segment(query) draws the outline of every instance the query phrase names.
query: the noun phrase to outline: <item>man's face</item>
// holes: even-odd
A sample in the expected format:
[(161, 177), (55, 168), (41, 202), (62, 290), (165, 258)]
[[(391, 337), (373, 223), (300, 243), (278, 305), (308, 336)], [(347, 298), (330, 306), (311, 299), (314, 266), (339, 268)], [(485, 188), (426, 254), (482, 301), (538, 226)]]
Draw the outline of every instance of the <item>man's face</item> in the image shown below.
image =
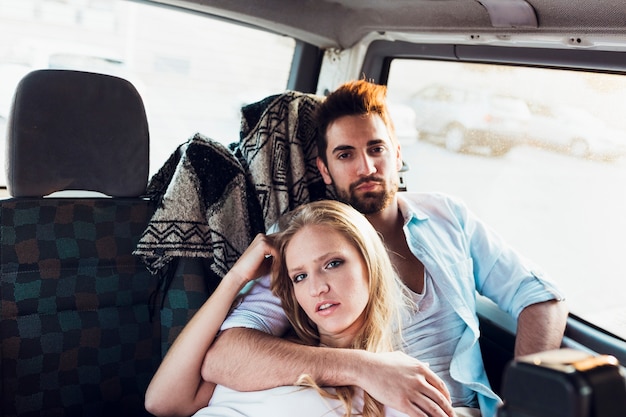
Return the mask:
[(326, 184), (334, 184), (339, 200), (351, 205), (364, 214), (372, 214), (380, 212), (389, 206), (396, 194), (398, 187), (398, 172), (402, 163), (399, 145), (393, 144), (385, 125), (380, 116), (374, 114), (365, 116), (344, 116), (331, 123), (327, 130), (327, 166), (319, 158), (317, 164)]

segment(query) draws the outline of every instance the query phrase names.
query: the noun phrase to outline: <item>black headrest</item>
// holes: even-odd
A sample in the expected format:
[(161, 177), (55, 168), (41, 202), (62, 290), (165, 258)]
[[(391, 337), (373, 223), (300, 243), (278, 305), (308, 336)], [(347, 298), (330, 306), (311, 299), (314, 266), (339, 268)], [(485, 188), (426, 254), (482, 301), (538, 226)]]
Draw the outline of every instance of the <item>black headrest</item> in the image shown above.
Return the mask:
[(99, 192), (110, 196), (123, 197), (139, 196), (144, 193), (147, 185), (149, 166), (149, 135), (144, 106), (140, 95), (131, 83), (121, 78), (101, 74), (64, 70), (37, 70), (26, 75), (17, 86), (7, 128), (7, 184), (10, 194), (15, 197), (37, 197), (64, 190), (83, 190)]

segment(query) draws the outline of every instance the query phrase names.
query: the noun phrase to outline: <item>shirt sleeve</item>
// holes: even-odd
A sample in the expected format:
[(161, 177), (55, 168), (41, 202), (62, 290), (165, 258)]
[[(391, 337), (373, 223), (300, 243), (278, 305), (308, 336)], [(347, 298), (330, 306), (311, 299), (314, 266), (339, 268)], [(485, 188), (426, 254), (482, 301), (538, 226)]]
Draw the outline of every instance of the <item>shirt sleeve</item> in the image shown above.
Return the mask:
[(290, 326), (281, 304), (280, 299), (273, 294), (270, 289), (270, 276), (266, 275), (256, 280), (244, 296), (240, 297), (239, 301), (223, 323), (220, 330), (222, 331), (227, 329), (239, 327), (255, 329), (277, 336), (282, 336)]
[(517, 318), (524, 308), (533, 304), (551, 300), (564, 300), (564, 295), (561, 291), (539, 267), (519, 253), (500, 236), (481, 221), (462, 204), (458, 204), (457, 209), (467, 237), (474, 266), (475, 285), (478, 292), (494, 301), (502, 309)]

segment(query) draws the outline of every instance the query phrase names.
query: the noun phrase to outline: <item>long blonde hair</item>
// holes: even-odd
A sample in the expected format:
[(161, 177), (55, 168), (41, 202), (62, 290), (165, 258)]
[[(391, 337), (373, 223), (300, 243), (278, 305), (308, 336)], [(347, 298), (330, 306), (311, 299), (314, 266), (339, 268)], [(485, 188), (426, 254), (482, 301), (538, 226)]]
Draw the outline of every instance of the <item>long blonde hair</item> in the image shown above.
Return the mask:
[[(275, 235), (275, 242), (279, 255), (273, 262), (271, 289), (281, 300), (285, 312), (297, 335), (303, 343), (314, 346), (319, 345), (320, 339), (317, 327), (300, 306), (296, 299), (292, 281), (288, 275), (285, 258), (285, 253), (287, 246), (295, 234), (306, 226), (317, 225), (329, 227), (341, 233), (359, 252), (369, 274), (369, 299), (364, 312), (364, 324), (351, 344), (351, 348), (362, 349), (373, 352), (388, 352), (399, 346), (401, 335), (402, 312), (409, 304), (406, 289), (397, 275), (382, 241), (375, 229), (363, 215), (349, 205), (334, 200), (324, 200), (303, 205), (281, 219), (279, 224), (280, 232)], [(352, 416), (352, 400), (354, 392), (352, 387), (338, 387), (335, 396), (322, 389), (307, 375), (302, 375), (297, 384), (315, 387), (322, 395), (338, 398), (346, 405), (346, 417)], [(365, 392), (363, 417), (383, 416), (383, 406)]]

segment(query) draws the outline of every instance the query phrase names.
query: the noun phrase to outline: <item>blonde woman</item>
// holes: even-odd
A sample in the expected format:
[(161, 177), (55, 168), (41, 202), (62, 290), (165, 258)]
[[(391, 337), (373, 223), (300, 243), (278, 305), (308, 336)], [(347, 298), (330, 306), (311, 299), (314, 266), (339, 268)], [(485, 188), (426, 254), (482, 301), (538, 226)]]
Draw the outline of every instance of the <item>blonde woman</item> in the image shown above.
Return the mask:
[[(223, 280), (218, 288), (179, 336), (150, 384), (146, 398), (146, 404), (162, 395), (177, 395), (182, 401), (198, 395), (206, 384), (187, 385), (183, 369), (199, 369), (189, 363), (197, 360), (198, 352), (210, 345), (239, 292), (248, 282), (265, 273), (271, 265), (272, 274), (271, 289), (281, 300), (285, 311), (293, 327), (295, 340), (304, 345), (359, 349), (374, 352), (391, 352), (400, 346), (400, 331), (403, 311), (410, 305), (404, 287), (395, 273), (384, 246), (376, 231), (362, 214), (346, 204), (334, 201), (319, 201), (299, 207), (282, 220), (277, 234), (258, 236)], [(399, 416), (403, 414), (385, 407), (361, 390), (351, 387), (321, 388), (305, 373), (292, 386), (249, 392), (239, 392), (217, 384), (209, 405), (196, 412), (195, 416), (293, 416), (295, 411), (301, 416), (346, 416), (361, 415), (366, 417)]]
[[(287, 217), (275, 242), (279, 255), (274, 262), (271, 289), (281, 299), (283, 307), (296, 334), (301, 342), (310, 345), (359, 349), (375, 352), (388, 352), (398, 348), (402, 310), (408, 308), (409, 302), (405, 294), (404, 286), (397, 277), (383, 244), (375, 230), (363, 215), (348, 205), (334, 201), (324, 201), (309, 204), (297, 210)], [(352, 387), (341, 387), (332, 395), (323, 390), (318, 390), (322, 395), (342, 400), (349, 417), (355, 392)], [(362, 416), (384, 416), (383, 407), (365, 392)], [(297, 383), (318, 387), (304, 374)], [(346, 297), (352, 304), (345, 302)]]

